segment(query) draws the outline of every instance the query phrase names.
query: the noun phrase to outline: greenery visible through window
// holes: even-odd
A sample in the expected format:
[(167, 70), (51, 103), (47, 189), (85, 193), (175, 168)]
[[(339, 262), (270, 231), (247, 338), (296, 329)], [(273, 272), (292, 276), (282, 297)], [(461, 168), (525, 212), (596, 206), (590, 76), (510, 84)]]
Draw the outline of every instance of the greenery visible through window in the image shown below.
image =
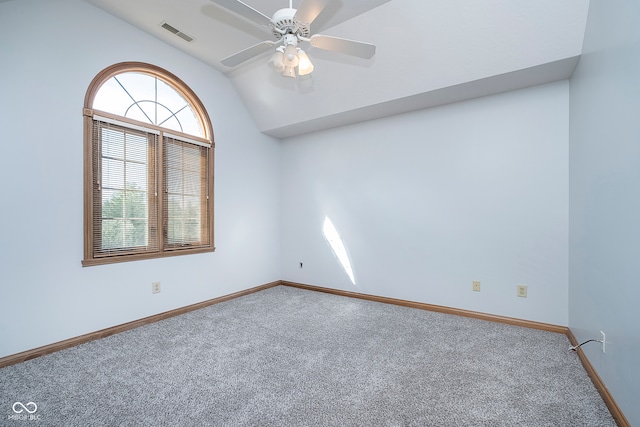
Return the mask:
[(213, 149), (211, 125), (206, 111), (194, 93), (179, 79), (166, 71), (152, 65), (136, 63), (123, 63), (108, 68), (98, 75), (89, 87), (85, 101), (85, 252), (83, 265), (89, 265), (209, 251), (213, 251)]

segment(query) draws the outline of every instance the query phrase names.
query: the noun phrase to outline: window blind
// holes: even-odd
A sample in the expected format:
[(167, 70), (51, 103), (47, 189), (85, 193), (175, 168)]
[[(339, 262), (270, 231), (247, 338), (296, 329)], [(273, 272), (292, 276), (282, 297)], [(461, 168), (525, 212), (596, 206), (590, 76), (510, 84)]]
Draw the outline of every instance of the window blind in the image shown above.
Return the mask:
[(210, 245), (209, 236), (209, 187), (208, 164), (209, 148), (202, 144), (196, 144), (172, 137), (165, 134), (163, 140), (164, 201), (163, 206), (164, 230), (164, 250), (177, 250), (184, 248), (205, 247)]
[(158, 251), (157, 165), (154, 161), (158, 147), (158, 137), (155, 133), (136, 128), (134, 129), (95, 119), (93, 124), (93, 247), (94, 257)]

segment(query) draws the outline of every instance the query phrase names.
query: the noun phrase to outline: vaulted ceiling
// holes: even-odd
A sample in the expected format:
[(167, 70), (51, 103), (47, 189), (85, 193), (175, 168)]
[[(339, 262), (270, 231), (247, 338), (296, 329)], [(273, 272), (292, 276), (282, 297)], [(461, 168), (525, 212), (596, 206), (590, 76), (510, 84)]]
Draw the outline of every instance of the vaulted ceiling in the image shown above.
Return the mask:
[[(267, 52), (231, 69), (221, 64), (223, 58), (265, 40), (274, 40), (270, 30), (232, 13), (209, 0), (85, 0), (212, 66), (226, 75), (231, 80), (260, 131), (278, 138), (284, 138), (333, 127), (554, 81), (570, 77), (581, 54), (589, 4), (586, 0), (332, 0), (310, 27), (312, 32), (371, 43), (377, 46), (376, 55), (369, 60), (303, 46), (316, 68), (309, 79), (294, 79), (281, 76), (266, 65), (271, 53)], [(289, 0), (242, 0), (248, 5), (268, 16), (289, 5)], [(189, 42), (163, 28), (164, 22), (194, 39)], [(293, 7), (298, 8), (302, 0), (293, 0)]]

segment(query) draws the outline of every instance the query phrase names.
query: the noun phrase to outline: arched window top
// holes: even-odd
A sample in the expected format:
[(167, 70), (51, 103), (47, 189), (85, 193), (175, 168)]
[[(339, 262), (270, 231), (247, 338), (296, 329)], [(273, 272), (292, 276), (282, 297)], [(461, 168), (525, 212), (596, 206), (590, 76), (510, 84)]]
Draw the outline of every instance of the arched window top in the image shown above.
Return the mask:
[(150, 64), (129, 62), (112, 65), (97, 75), (89, 87), (85, 100), (85, 108), (98, 110), (144, 123), (213, 141), (212, 130), (208, 116), (201, 102), (189, 87), (178, 78), (166, 70)]

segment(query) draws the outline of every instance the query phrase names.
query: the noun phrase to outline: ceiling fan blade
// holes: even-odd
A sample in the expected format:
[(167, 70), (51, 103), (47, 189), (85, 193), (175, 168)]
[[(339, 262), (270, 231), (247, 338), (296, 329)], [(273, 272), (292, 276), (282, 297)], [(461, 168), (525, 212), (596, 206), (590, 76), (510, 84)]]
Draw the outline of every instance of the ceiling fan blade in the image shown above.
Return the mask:
[(294, 17), (299, 21), (307, 24), (311, 24), (327, 5), (331, 0), (303, 0)]
[(276, 44), (271, 41), (264, 41), (221, 60), (222, 64), (228, 67), (233, 67), (253, 58), (258, 55), (270, 49)]
[(344, 53), (366, 59), (370, 59), (375, 53), (376, 49), (376, 45), (341, 38), (317, 34), (312, 36), (310, 39), (311, 46), (316, 47), (320, 49)]
[(211, 0), (212, 2), (217, 4), (229, 10), (254, 22), (260, 25), (270, 26), (271, 22), (271, 18), (265, 15), (248, 5), (239, 0)]
[(321, 33), (325, 32), (329, 29), (378, 7), (391, 0), (333, 0), (328, 2), (325, 8), (322, 12), (313, 22), (313, 33)]

